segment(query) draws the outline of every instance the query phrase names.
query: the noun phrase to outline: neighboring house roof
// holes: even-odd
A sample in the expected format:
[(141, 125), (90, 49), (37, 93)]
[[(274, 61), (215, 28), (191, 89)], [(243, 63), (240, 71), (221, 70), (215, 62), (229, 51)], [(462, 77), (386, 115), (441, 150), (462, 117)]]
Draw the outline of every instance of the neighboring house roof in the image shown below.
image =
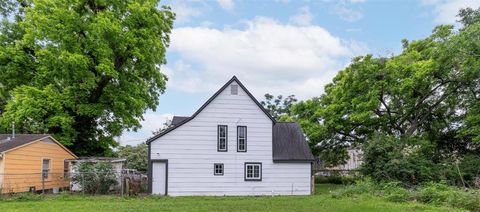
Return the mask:
[[(275, 120), (268, 112), (254, 97), (246, 88), (237, 78), (238, 77), (234, 76), (224, 85), (210, 98), (191, 116), (186, 118), (179, 122), (175, 125), (175, 124), (162, 132), (148, 139), (146, 143), (148, 144), (173, 130), (182, 125), (186, 123), (194, 118), (220, 94), (228, 85), (235, 81), (247, 94), (268, 117), (273, 123), (277, 122)], [(173, 119), (172, 122), (173, 124)]]
[(273, 161), (313, 161), (314, 158), (299, 124), (294, 122), (277, 122), (273, 127)]
[(171, 124), (173, 126), (177, 125), (183, 121), (189, 118), (188, 116), (173, 116)]
[(36, 141), (41, 140), (50, 139), (61, 147), (66, 151), (71, 154), (71, 155), (77, 157), (73, 153), (60, 143), (54, 139), (51, 135), (47, 134), (16, 134), (14, 138), (11, 134), (0, 134), (0, 152), (4, 152), (12, 150), (23, 146)]
[(44, 134), (21, 134), (15, 135), (15, 138), (12, 138), (12, 134), (0, 134), (0, 152), (4, 152), (15, 148), (29, 143), (49, 136), (50, 135)]

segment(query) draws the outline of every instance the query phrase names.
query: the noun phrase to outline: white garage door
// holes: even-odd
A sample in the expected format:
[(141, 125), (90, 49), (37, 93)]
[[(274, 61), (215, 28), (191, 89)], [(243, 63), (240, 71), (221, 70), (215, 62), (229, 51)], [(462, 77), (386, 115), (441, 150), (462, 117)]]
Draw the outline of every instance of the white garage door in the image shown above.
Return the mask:
[(152, 194), (165, 195), (166, 195), (167, 183), (167, 162), (153, 162), (152, 167)]

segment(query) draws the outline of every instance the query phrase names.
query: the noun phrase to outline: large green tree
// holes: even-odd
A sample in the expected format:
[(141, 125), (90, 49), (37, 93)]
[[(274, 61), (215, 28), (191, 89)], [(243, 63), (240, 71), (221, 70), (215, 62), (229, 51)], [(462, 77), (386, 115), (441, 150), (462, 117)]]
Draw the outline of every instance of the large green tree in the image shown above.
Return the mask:
[(116, 155), (121, 158), (125, 158), (127, 161), (126, 160), (126, 165), (128, 169), (135, 169), (139, 171), (146, 172), (148, 168), (148, 147), (146, 144), (142, 143), (135, 146), (128, 145), (124, 146), (119, 146)]
[(318, 98), (301, 102), (295, 106), (293, 110), (307, 134), (315, 151), (330, 158), (330, 164), (341, 163), (346, 159), (343, 154), (339, 158), (331, 157), (332, 153), (345, 153), (345, 148), (362, 144), (371, 139), (374, 134), (382, 134), (397, 137), (422, 137), (434, 143), (441, 156), (478, 150), (477, 144), (472, 143), (472, 139), (480, 140), (479, 116), (480, 82), (480, 21), (477, 17), (478, 11), (467, 9), (460, 12), (463, 27), (457, 31), (450, 25), (437, 26), (429, 37), (415, 41), (403, 41), (403, 50), (400, 54), (387, 58), (376, 58), (370, 55), (355, 58), (347, 68), (339, 72), (332, 82), (325, 87), (325, 94)]
[(279, 95), (275, 97), (275, 96), (268, 93), (264, 95), (265, 100), (262, 100), (260, 103), (270, 114), (273, 117), (278, 120), (283, 120), (281, 121), (289, 120), (292, 115), (291, 112), (291, 107), (298, 101), (293, 94), (288, 96), (284, 98), (283, 95)]
[(166, 77), (160, 70), (160, 66), (166, 63), (165, 54), (174, 19), (174, 13), (167, 7), (159, 7), (159, 0), (20, 0), (1, 3), (2, 12), (10, 12), (10, 19), (4, 19), (0, 26), (0, 83), (7, 94), (6, 101), (0, 101), (0, 123), (9, 131), (11, 122), (15, 122), (19, 133), (51, 133), (79, 155), (101, 155), (110, 152), (111, 147), (117, 145), (112, 137), (118, 136), (125, 130), (135, 130), (139, 127), (142, 116), (147, 109), (155, 109), (159, 102), (159, 95), (165, 90)]

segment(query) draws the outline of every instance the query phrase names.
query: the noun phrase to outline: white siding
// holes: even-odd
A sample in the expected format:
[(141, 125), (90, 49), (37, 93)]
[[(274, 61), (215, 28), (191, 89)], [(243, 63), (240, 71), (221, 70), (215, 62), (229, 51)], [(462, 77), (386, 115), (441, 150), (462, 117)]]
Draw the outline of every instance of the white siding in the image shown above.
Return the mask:
[[(151, 143), (151, 159), (168, 159), (168, 195), (176, 196), (187, 195), (310, 195), (310, 163), (273, 163), (272, 156), (272, 122), (240, 86), (237, 95), (230, 95), (230, 85), (200, 112), (195, 118)], [(244, 162), (262, 162), (262, 181), (244, 181), (244, 166)], [(228, 125), (228, 152), (217, 152), (217, 125)], [(247, 126), (247, 152), (237, 152), (236, 133), (238, 125)], [(214, 163), (224, 163), (224, 176), (214, 176), (213, 170)]]

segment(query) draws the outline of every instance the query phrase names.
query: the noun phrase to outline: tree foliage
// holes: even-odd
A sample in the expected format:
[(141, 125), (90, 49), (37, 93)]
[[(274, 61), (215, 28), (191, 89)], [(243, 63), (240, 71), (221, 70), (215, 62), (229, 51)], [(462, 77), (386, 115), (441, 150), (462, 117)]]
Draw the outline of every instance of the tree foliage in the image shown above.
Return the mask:
[(148, 146), (143, 143), (136, 146), (126, 145), (128, 146), (120, 146), (118, 147), (118, 151), (116, 153), (118, 157), (127, 159), (126, 160), (126, 167), (129, 169), (137, 169), (135, 170), (146, 172), (148, 167)]
[[(479, 116), (480, 81), (480, 21), (476, 18), (479, 10), (465, 10), (459, 14), (465, 26), (457, 31), (450, 25), (437, 26), (430, 36), (424, 39), (413, 41), (403, 40), (404, 49), (400, 54), (386, 58), (378, 58), (368, 55), (355, 58), (347, 68), (339, 72), (332, 82), (325, 87), (325, 94), (317, 98), (300, 102), (292, 108), (312, 143), (311, 145), (320, 155), (322, 151), (336, 151), (341, 152), (348, 147), (361, 145), (371, 140), (374, 134), (388, 135), (396, 138), (407, 137), (416, 137), (432, 142), (440, 155), (459, 154), (478, 151), (478, 145), (471, 141), (480, 140)], [(346, 158), (341, 156), (337, 160), (341, 162)]]
[[(111, 147), (117, 144), (112, 138), (119, 135), (125, 130), (135, 130), (140, 127), (142, 116), (147, 109), (155, 109), (159, 102), (159, 95), (164, 91), (167, 78), (158, 67), (166, 63), (165, 54), (174, 18), (173, 12), (167, 7), (158, 8), (158, 0), (127, 1), (113, 0), (100, 1), (96, 0), (37, 0), (23, 1), (10, 1), (1, 4), (2, 10), (12, 12), (13, 20), (3, 20), (0, 26), (0, 77), (1, 93), (7, 96), (0, 101), (0, 121), (5, 130), (9, 130), (11, 122), (15, 121), (20, 133), (52, 133), (63, 143), (67, 145), (78, 155), (101, 155), (109, 152)], [(2, 9), (8, 8), (8, 2), (13, 3), (15, 9)]]
[(260, 102), (263, 107), (269, 112), (271, 116), (278, 120), (288, 120), (291, 115), (291, 107), (298, 101), (295, 97), (295, 95), (290, 95), (285, 98), (281, 95), (275, 96), (268, 93), (264, 95), (265, 98), (266, 99)]

